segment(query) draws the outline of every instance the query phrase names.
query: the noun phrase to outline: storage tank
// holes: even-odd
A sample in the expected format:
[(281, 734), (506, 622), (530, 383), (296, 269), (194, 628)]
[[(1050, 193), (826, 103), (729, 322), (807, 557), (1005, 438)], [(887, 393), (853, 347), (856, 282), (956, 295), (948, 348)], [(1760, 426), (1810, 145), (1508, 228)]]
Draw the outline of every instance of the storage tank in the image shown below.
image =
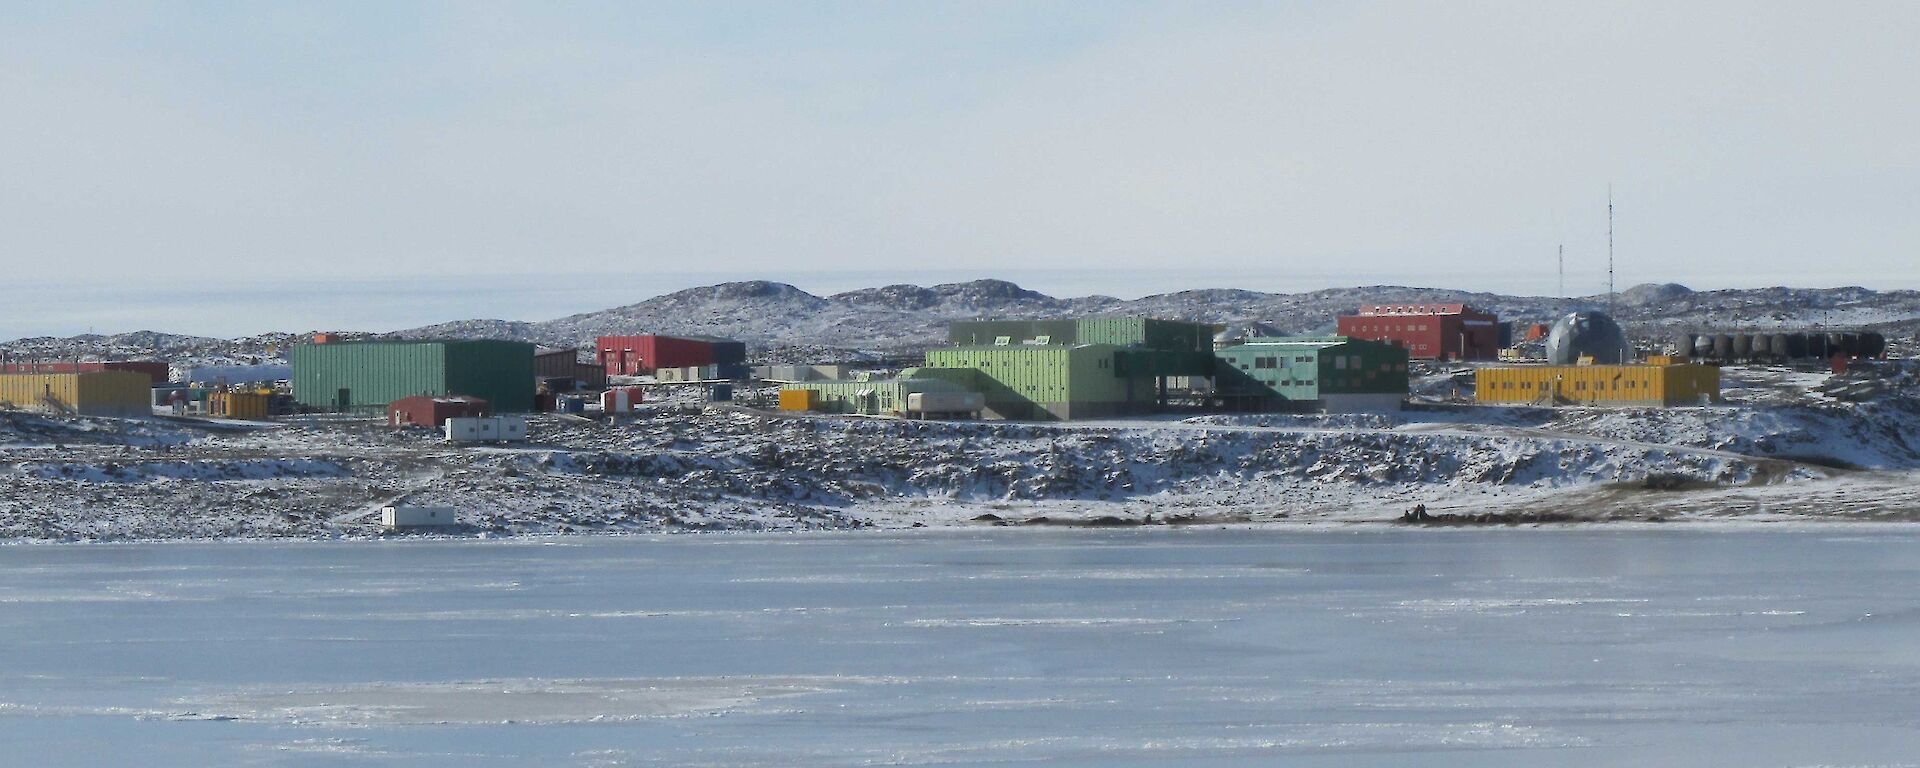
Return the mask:
[(1693, 346), (1693, 356), (1700, 358), (1710, 358), (1714, 356), (1714, 337), (1708, 333), (1695, 336)]
[(1766, 358), (1771, 356), (1771, 342), (1772, 336), (1769, 334), (1753, 334), (1751, 344), (1751, 352), (1754, 357), (1759, 358)]
[(1869, 358), (1878, 358), (1886, 354), (1886, 339), (1883, 334), (1876, 332), (1866, 332), (1861, 334), (1858, 356)]
[(1682, 357), (1689, 357), (1693, 355), (1694, 343), (1694, 338), (1690, 333), (1676, 335), (1673, 339), (1671, 344), (1674, 355)]
[(1783, 333), (1779, 333), (1770, 335), (1769, 346), (1769, 352), (1775, 359), (1785, 359), (1791, 357), (1790, 352), (1791, 346), (1789, 334)]
[(1790, 359), (1804, 358), (1809, 356), (1808, 337), (1803, 333), (1792, 333), (1786, 335), (1786, 346), (1780, 354)]
[(1731, 359), (1733, 355), (1733, 337), (1728, 334), (1716, 334), (1714, 337), (1714, 350), (1713, 357), (1724, 360)]
[(1825, 357), (1831, 357), (1835, 355), (1851, 355), (1850, 345), (1846, 334), (1836, 332), (1826, 334), (1827, 345)]
[(1548, 336), (1546, 350), (1549, 363), (1559, 365), (1575, 364), (1582, 357), (1591, 357), (1596, 364), (1620, 364), (1630, 359), (1629, 346), (1624, 332), (1616, 322), (1604, 313), (1583, 311), (1568, 314), (1555, 322)]
[(1807, 356), (1813, 358), (1824, 359), (1829, 356), (1828, 339), (1827, 334), (1815, 333), (1807, 335)]
[(1839, 352), (1848, 357), (1859, 357), (1861, 347), (1859, 334), (1849, 332), (1840, 334), (1841, 338)]
[(1733, 359), (1745, 360), (1750, 358), (1754, 355), (1753, 342), (1753, 336), (1749, 334), (1734, 334), (1732, 338), (1731, 350)]

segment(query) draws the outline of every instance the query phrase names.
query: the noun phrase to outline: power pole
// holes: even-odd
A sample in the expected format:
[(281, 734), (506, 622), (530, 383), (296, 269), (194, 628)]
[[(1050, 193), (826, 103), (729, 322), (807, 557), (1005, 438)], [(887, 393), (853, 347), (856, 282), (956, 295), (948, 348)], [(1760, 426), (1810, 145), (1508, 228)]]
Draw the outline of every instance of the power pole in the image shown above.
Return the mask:
[(1607, 233), (1608, 255), (1608, 315), (1612, 316), (1615, 312), (1615, 279), (1614, 256), (1614, 217), (1612, 191), (1610, 182), (1607, 188)]

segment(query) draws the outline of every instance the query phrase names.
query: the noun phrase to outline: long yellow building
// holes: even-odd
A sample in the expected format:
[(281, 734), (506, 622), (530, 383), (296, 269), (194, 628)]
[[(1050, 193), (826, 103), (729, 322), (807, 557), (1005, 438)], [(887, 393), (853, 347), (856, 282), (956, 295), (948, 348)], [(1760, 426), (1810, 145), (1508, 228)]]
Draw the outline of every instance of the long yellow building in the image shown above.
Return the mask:
[(1562, 365), (1481, 367), (1476, 372), (1476, 401), (1484, 403), (1578, 404), (1636, 406), (1671, 406), (1694, 405), (1720, 401), (1720, 372), (1718, 367), (1694, 364), (1671, 364), (1667, 365)]
[(125, 371), (53, 374), (16, 374), (0, 375), (0, 408), (93, 416), (130, 417), (151, 415), (152, 378), (144, 373)]

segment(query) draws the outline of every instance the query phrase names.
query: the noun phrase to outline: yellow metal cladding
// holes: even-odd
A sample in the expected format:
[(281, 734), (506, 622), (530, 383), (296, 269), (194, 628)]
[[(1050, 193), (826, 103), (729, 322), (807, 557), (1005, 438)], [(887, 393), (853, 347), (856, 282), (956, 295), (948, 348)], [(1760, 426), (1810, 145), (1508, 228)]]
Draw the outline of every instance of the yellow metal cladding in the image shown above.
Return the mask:
[(782, 411), (810, 411), (815, 409), (819, 392), (809, 389), (783, 388), (779, 394), (779, 406)]
[(102, 371), (85, 373), (0, 375), (0, 407), (28, 410), (96, 416), (125, 417), (151, 415), (151, 378), (145, 374), (125, 371)]
[(206, 407), (209, 415), (222, 418), (241, 419), (265, 419), (269, 416), (270, 404), (270, 394), (244, 391), (230, 392), (216, 391), (209, 393)]
[(1671, 365), (1603, 365), (1483, 367), (1476, 371), (1476, 401), (1484, 403), (1505, 403), (1681, 406), (1700, 404), (1703, 396), (1716, 403), (1720, 398), (1720, 370), (1714, 366), (1687, 364)]

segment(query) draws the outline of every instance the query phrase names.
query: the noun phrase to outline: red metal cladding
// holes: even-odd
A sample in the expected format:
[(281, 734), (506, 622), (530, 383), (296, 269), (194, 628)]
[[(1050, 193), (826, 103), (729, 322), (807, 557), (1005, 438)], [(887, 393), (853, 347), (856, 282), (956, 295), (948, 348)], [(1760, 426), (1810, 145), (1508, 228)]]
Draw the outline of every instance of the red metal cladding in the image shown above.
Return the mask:
[(614, 376), (648, 375), (658, 368), (674, 368), (710, 365), (714, 362), (714, 343), (706, 341), (659, 335), (640, 335), (636, 336), (600, 336), (597, 341), (597, 358), (608, 374)]
[(1408, 304), (1404, 305), (1374, 305), (1361, 308), (1361, 314), (1337, 318), (1338, 335), (1393, 343), (1406, 349), (1411, 359), (1488, 360), (1497, 358), (1499, 330), (1497, 317), (1465, 305), (1451, 304)]
[(21, 362), (0, 364), (0, 373), (18, 374), (27, 373), (46, 373), (50, 374), (73, 373), (85, 373), (105, 371), (125, 371), (146, 374), (155, 385), (170, 381), (171, 374), (168, 363), (153, 361), (91, 361), (78, 363), (70, 362)]
[(446, 419), (488, 416), (491, 412), (490, 404), (481, 398), (457, 397), (412, 396), (394, 401), (388, 406), (388, 424), (395, 427), (410, 425), (437, 427), (444, 424)]
[(573, 377), (575, 372), (574, 368), (577, 363), (578, 351), (573, 348), (552, 350), (538, 350), (534, 356), (535, 375), (540, 378), (563, 377)]
[(609, 414), (630, 412), (638, 408), (643, 401), (643, 390), (639, 387), (616, 387), (601, 393), (602, 412)]

